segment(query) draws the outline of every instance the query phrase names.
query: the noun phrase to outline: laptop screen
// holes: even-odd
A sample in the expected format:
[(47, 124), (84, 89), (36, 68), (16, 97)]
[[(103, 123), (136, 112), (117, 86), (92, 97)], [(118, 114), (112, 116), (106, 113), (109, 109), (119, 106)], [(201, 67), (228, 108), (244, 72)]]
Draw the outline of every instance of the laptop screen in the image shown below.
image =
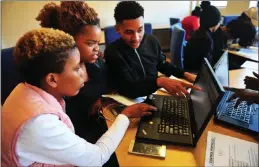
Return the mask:
[(197, 91), (192, 89), (190, 97), (191, 97), (193, 108), (195, 119), (197, 126), (197, 132), (201, 132), (199, 131), (202, 130), (202, 127), (209, 115), (212, 115), (210, 111), (215, 103), (217, 102), (224, 91), (223, 87), (219, 84), (219, 82), (215, 76), (214, 72), (213, 72), (212, 68), (206, 58), (204, 58), (204, 62), (203, 63), (200, 71), (194, 84), (202, 88), (202, 91)]
[(222, 85), (223, 86), (227, 86), (228, 88), (229, 84), (229, 68), (228, 55), (228, 51), (225, 51), (221, 57), (215, 65), (214, 68), (215, 74), (217, 78), (220, 82)]

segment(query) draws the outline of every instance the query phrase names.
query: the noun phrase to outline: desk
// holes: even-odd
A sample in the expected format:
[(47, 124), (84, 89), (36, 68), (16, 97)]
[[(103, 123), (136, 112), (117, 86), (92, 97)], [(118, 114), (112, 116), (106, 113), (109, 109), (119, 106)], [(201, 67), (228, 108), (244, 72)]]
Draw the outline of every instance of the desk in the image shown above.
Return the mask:
[(259, 64), (255, 62), (249, 61), (245, 61), (247, 62), (243, 63), (241, 67), (244, 68), (252, 69), (253, 70), (258, 71), (258, 68)]
[[(139, 119), (137, 119), (131, 122), (129, 127), (125, 135), (116, 151), (116, 153), (120, 166), (204, 166), (206, 147), (207, 132), (210, 131), (223, 134), (258, 143), (259, 138), (248, 134), (240, 130), (234, 128), (230, 128), (223, 125), (215, 124), (212, 117), (209, 123), (205, 130), (201, 136), (197, 144), (196, 148), (179, 146), (171, 145), (167, 145), (166, 159), (162, 159), (150, 157), (131, 154), (128, 153), (128, 148), (132, 139), (135, 139), (135, 137), (138, 125)], [(230, 81), (231, 86), (240, 87), (244, 87), (243, 83), (243, 79), (245, 75), (252, 75), (252, 70), (246, 69), (242, 69), (238, 70), (230, 71)], [(105, 115), (110, 117), (113, 115), (106, 111)], [(108, 126), (110, 126), (112, 122), (107, 121)]]
[(256, 47), (250, 47), (249, 49), (245, 49), (241, 48), (240, 51), (234, 51), (228, 50), (228, 54), (229, 53), (233, 55), (241, 57), (251, 61), (258, 62), (258, 48)]
[(231, 87), (240, 88), (245, 88), (245, 86), (244, 82), (245, 76), (249, 76), (254, 77), (253, 72), (255, 72), (257, 71), (252, 69), (246, 68), (242, 69), (232, 70), (229, 72), (230, 82), (231, 83), (229, 83)]

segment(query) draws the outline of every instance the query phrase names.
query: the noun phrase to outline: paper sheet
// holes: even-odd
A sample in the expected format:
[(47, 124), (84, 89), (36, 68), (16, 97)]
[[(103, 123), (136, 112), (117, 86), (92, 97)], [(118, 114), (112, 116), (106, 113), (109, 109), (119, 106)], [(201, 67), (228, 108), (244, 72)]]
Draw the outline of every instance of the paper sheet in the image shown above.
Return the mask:
[(258, 71), (258, 66), (259, 64), (255, 62), (250, 61), (246, 61), (244, 64), (243, 63), (241, 67), (244, 68), (252, 69), (253, 70)]
[(258, 166), (258, 144), (239, 139), (209, 131), (208, 133), (207, 140), (206, 154), (205, 161), (205, 165), (206, 167), (219, 166)]
[(106, 95), (102, 95), (102, 97), (107, 97), (111, 98), (120, 103), (126, 106), (129, 106), (134, 104), (143, 102), (146, 98), (146, 96), (137, 98), (135, 99), (131, 99), (121, 95), (117, 94), (108, 94)]
[(243, 56), (244, 57), (249, 58), (253, 60), (258, 61), (258, 48), (254, 47), (249, 47), (251, 48), (246, 49), (248, 48), (242, 48), (237, 52), (238, 54)]

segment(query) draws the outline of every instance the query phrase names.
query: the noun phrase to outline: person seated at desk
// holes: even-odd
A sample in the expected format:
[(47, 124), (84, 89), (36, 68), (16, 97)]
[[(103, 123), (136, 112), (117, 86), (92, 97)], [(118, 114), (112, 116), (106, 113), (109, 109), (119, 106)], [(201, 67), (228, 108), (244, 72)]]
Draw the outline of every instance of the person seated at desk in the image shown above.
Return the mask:
[[(84, 1), (63, 1), (58, 5), (54, 3), (49, 3), (44, 6), (39, 13), (36, 19), (42, 27), (47, 27), (59, 29), (73, 36), (80, 53), (81, 60), (86, 68), (89, 76), (89, 80), (79, 92), (76, 96), (67, 98), (65, 100), (67, 113), (75, 126), (75, 133), (81, 137), (85, 138), (89, 141), (94, 142), (101, 136), (106, 129), (102, 130), (100, 126), (100, 134), (91, 131), (94, 126), (96, 129), (100, 125), (95, 121), (99, 116), (97, 111), (100, 106), (100, 98), (102, 94), (106, 94), (108, 91), (108, 87), (106, 81), (106, 76), (107, 68), (99, 48), (99, 43), (101, 36), (101, 31), (98, 16), (94, 9), (90, 7)], [(100, 124), (103, 124), (105, 128), (106, 126), (105, 120)], [(93, 133), (97, 136), (90, 137)], [(90, 132), (86, 134), (88, 130)]]
[(253, 27), (258, 27), (258, 20), (259, 22), (258, 17), (258, 7), (252, 7), (248, 9), (244, 11), (243, 11), (239, 17), (239, 19), (241, 19), (249, 21), (255, 26)]
[(257, 73), (253, 72), (253, 73), (255, 77), (246, 76), (244, 80), (245, 86), (246, 84), (246, 89), (242, 89), (232, 88), (227, 87), (226, 90), (229, 90), (234, 92), (234, 94), (227, 100), (230, 101), (234, 99), (239, 98), (236, 103), (235, 107), (237, 107), (240, 103), (242, 101), (247, 101), (247, 105), (248, 104), (256, 103), (259, 104), (259, 75)]
[[(247, 47), (252, 45), (254, 41), (256, 34), (256, 30), (252, 23), (250, 21), (239, 19), (241, 18), (236, 18), (238, 19), (233, 20), (230, 22), (228, 24), (225, 30), (225, 31), (228, 35), (228, 39), (232, 41), (228, 41), (228, 48), (231, 49), (239, 49), (242, 47)], [(232, 42), (234, 39), (237, 42)]]
[(258, 44), (254, 43), (255, 46), (258, 46), (259, 35), (258, 28), (258, 21), (259, 23), (258, 14), (258, 7), (252, 7), (246, 10), (247, 11), (242, 12), (241, 16), (238, 18), (245, 20), (247, 20), (253, 24), (256, 29), (255, 42), (258, 42), (256, 43)]
[(185, 41), (186, 40), (188, 41), (190, 38), (192, 33), (196, 31), (199, 27), (200, 26), (199, 24), (199, 20), (201, 9), (201, 8), (197, 6), (193, 11), (192, 10), (191, 16), (188, 16), (186, 17), (181, 21), (183, 29), (186, 31)]
[(146, 104), (138, 104), (125, 108), (122, 112), (116, 119), (108, 131), (94, 144), (89, 143), (85, 140), (74, 134), (74, 130), (73, 125), (65, 112), (65, 103), (63, 99), (64, 96), (73, 96), (77, 94), (87, 80), (87, 74), (80, 62), (80, 54), (72, 36), (61, 31), (48, 28), (40, 28), (25, 33), (18, 41), (14, 49), (14, 57), (19, 69), (24, 76), (25, 82), (17, 85), (5, 102), (2, 108), (2, 127), (1, 134), (2, 138), (1, 163), (2, 166), (53, 166), (57, 165), (70, 166), (102, 166), (116, 149), (123, 137), (129, 124), (129, 118), (135, 118), (152, 114), (148, 112), (157, 109)]
[[(86, 67), (89, 78), (88, 82), (84, 84), (84, 87), (80, 89), (79, 93), (75, 96), (65, 98), (66, 104), (66, 110), (75, 128), (75, 134), (83, 138), (91, 143), (96, 143), (99, 138), (106, 132), (108, 128), (105, 119), (99, 119), (99, 108), (103, 105), (102, 102), (101, 96), (108, 93), (107, 76), (107, 67), (103, 58), (103, 54), (100, 52), (99, 43), (101, 36), (100, 19), (99, 21), (98, 15), (95, 10), (86, 3), (82, 1), (61, 1), (60, 5), (53, 3), (49, 3), (43, 6), (36, 19), (42, 27), (48, 27), (61, 30), (73, 36), (80, 53), (80, 57), (84, 67)], [(119, 166), (117, 159), (114, 153), (109, 160), (104, 166)]]
[(258, 23), (257, 8), (253, 7), (241, 13), (241, 15), (235, 19), (229, 22), (227, 26), (222, 26), (220, 30), (222, 29), (223, 32), (217, 32), (216, 31), (215, 36), (220, 33), (223, 33), (223, 36), (227, 36), (227, 39), (223, 39), (226, 41), (228, 40), (226, 49), (227, 48), (233, 50), (238, 50), (242, 47), (247, 47), (253, 45), (254, 40), (258, 40), (256, 36), (258, 36), (258, 34), (256, 31), (256, 27), (258, 27)]
[(216, 32), (212, 34), (213, 41), (214, 45), (213, 54), (213, 58), (212, 65), (214, 65), (222, 55), (222, 50), (229, 49), (233, 50), (237, 50), (241, 47), (246, 47), (251, 46), (254, 40), (255, 32), (256, 34), (255, 29), (252, 24), (251, 22), (242, 20), (243, 19), (236, 19), (231, 21), (226, 25), (228, 26), (222, 26), (218, 28)]
[(195, 32), (193, 34), (189, 40), (184, 50), (184, 67), (186, 70), (197, 71), (199, 70), (204, 57), (208, 59), (211, 64), (212, 62), (212, 57), (214, 46), (212, 35), (218, 28), (220, 23), (221, 16), (220, 11), (209, 3), (205, 3), (205, 4), (201, 6), (202, 10), (200, 16), (200, 28)]
[(110, 44), (106, 48), (104, 54), (105, 59), (108, 66), (108, 76), (109, 76), (114, 89), (119, 93), (127, 97), (134, 98), (148, 95), (156, 91), (160, 87), (164, 88), (172, 95), (178, 96), (183, 96), (183, 94), (189, 94), (184, 87), (198, 88), (186, 83), (164, 77), (158, 77), (158, 71), (168, 76), (174, 75), (177, 77), (184, 78), (192, 82), (193, 82), (197, 76), (175, 67), (170, 63), (165, 61), (165, 56), (162, 52), (158, 40), (152, 35), (144, 34), (144, 9), (140, 4), (134, 1), (122, 1), (124, 2), (119, 2), (115, 8), (115, 12), (114, 16), (116, 21), (116, 31), (120, 34), (121, 38)]

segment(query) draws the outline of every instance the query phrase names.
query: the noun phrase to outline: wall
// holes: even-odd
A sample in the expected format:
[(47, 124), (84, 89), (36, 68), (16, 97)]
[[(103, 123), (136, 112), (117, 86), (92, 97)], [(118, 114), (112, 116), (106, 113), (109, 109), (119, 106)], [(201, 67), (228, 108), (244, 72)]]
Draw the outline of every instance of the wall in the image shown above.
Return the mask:
[[(2, 1), (2, 48), (14, 46), (19, 37), (31, 29), (39, 27), (39, 23), (35, 19), (35, 18), (44, 4), (45, 4), (51, 1), (13, 1)], [(145, 22), (151, 22), (154, 28), (160, 28), (169, 27), (169, 17), (177, 17), (182, 19), (183, 17), (188, 15), (191, 11), (190, 9), (196, 4), (195, 1), (138, 1), (145, 9)], [(101, 20), (101, 27), (115, 24), (113, 16), (115, 7), (118, 2), (116, 1), (87, 1), (87, 3), (97, 11)], [(227, 7), (220, 9), (223, 15), (236, 14), (240, 14), (242, 10), (248, 9), (249, 1), (229, 1)], [(101, 43), (104, 40), (102, 35)], [(57, 0), (55, 3), (60, 4)]]
[(2, 48), (10, 47), (15, 45), (16, 42), (19, 38), (21, 36), (26, 32), (34, 28), (40, 27), (38, 22), (35, 19), (40, 10), (44, 4), (45, 4), (51, 1), (39, 1), (35, 2), (31, 1), (32, 2), (25, 1), (21, 2), (17, 1), (7, 1), (3, 2), (2, 0)]
[(220, 11), (222, 15), (234, 15), (234, 14), (238, 15), (242, 13), (242, 11), (247, 10), (245, 9), (249, 8), (249, 2), (248, 0), (246, 1), (228, 1), (227, 7), (225, 8), (219, 8)]
[[(31, 29), (39, 27), (39, 23), (35, 19), (35, 18), (44, 4), (45, 4), (51, 1), (21, 1), (23, 2), (15, 1), (3, 1), (2, 4), (2, 48), (5, 48), (14, 46), (19, 37)], [(187, 15), (188, 15), (190, 7), (190, 1), (141, 1), (140, 3), (145, 9), (145, 21), (152, 23), (154, 28), (169, 27), (169, 17), (177, 17), (182, 18)], [(101, 20), (101, 27), (115, 24), (113, 16), (115, 7), (118, 1), (87, 1), (87, 3), (97, 11)], [(58, 4), (60, 2), (54, 2)], [(103, 42), (103, 36), (101, 42)]]

